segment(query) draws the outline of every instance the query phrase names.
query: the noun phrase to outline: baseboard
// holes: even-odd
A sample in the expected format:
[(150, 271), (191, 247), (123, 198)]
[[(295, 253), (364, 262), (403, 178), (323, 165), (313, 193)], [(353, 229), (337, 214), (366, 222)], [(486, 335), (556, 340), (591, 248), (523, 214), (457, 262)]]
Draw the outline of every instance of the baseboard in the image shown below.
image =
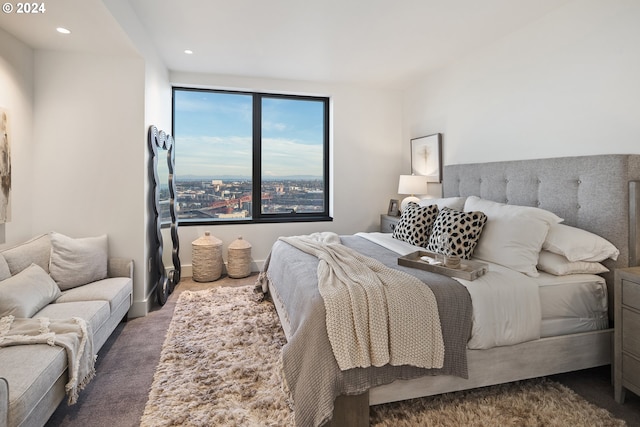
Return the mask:
[[(181, 278), (192, 278), (193, 269), (192, 264), (181, 264)], [(253, 260), (251, 266), (251, 273), (263, 271), (262, 270), (265, 260)], [(226, 274), (227, 270), (226, 267), (227, 263), (224, 262), (222, 274)], [(167, 268), (167, 272), (171, 270), (171, 268)]]
[[(145, 300), (141, 301), (134, 301), (128, 313), (128, 318), (144, 317), (151, 311), (152, 307), (155, 302), (153, 298), (149, 297)], [(155, 296), (155, 293), (152, 295)]]
[[(155, 286), (154, 289), (148, 294), (144, 300), (134, 301), (128, 313), (128, 318), (143, 317), (148, 314), (156, 303)], [(192, 276), (193, 269), (191, 264), (181, 264), (181, 278), (191, 278)], [(264, 264), (264, 260), (255, 261), (254, 259), (251, 266), (251, 272), (257, 272), (261, 271)], [(223, 267), (223, 273), (226, 274), (226, 262)], [(171, 270), (171, 268), (167, 268), (167, 272)]]

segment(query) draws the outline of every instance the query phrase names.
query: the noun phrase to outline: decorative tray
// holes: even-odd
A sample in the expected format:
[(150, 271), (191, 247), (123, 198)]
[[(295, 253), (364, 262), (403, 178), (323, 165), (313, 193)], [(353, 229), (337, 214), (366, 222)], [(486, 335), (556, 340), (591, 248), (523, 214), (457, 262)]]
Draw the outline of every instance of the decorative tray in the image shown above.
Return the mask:
[[(398, 264), (404, 266), (421, 269), (423, 270), (472, 281), (485, 274), (488, 268), (487, 263), (461, 259), (459, 268), (453, 268), (445, 267), (443, 255), (425, 251), (417, 251), (398, 258)], [(435, 261), (435, 263), (431, 263), (420, 258), (428, 257)]]

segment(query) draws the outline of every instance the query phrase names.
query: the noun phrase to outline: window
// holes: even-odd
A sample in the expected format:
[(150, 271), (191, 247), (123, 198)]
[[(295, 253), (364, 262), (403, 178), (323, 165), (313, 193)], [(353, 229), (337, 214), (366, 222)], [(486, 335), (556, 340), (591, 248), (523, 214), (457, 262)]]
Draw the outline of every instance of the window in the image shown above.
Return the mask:
[(183, 224), (252, 222), (315, 221), (330, 220), (329, 211), (329, 99), (324, 97), (297, 96), (183, 88), (173, 88), (173, 134), (175, 141), (176, 192), (178, 219)]

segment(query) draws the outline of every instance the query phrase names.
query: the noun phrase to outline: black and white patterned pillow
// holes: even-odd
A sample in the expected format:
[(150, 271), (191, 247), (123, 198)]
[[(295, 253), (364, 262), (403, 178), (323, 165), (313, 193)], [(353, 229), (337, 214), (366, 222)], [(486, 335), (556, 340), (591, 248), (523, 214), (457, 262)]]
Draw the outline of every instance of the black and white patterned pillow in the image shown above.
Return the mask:
[(445, 207), (440, 211), (434, 223), (427, 247), (428, 251), (449, 255), (456, 255), (463, 259), (470, 259), (480, 237), (487, 220), (486, 214), (478, 211), (472, 212), (463, 212)]
[(428, 243), (434, 222), (438, 215), (438, 209), (437, 205), (421, 206), (411, 201), (403, 211), (400, 219), (393, 231), (393, 238), (407, 242), (417, 246), (425, 247)]

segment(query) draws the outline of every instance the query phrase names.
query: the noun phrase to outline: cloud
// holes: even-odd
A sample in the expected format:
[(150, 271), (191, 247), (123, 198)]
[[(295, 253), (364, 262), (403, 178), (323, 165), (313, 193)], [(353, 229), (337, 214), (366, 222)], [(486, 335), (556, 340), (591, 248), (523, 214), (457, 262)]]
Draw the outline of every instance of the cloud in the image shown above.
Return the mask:
[(282, 132), (287, 130), (288, 128), (286, 124), (279, 122), (274, 122), (263, 120), (262, 125), (263, 132), (264, 131), (273, 131)]
[(288, 139), (270, 138), (263, 140), (263, 151), (262, 156), (263, 170), (269, 170), (272, 176), (301, 175), (311, 175), (322, 176), (323, 172), (323, 151), (322, 146), (301, 144), (300, 142)]
[[(250, 137), (188, 137), (176, 139), (176, 175), (244, 175), (251, 176), (253, 149)], [(263, 142), (262, 159), (263, 175), (273, 177), (295, 175), (310, 175), (323, 176), (323, 146), (302, 144), (298, 141), (282, 138), (265, 138)]]

